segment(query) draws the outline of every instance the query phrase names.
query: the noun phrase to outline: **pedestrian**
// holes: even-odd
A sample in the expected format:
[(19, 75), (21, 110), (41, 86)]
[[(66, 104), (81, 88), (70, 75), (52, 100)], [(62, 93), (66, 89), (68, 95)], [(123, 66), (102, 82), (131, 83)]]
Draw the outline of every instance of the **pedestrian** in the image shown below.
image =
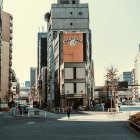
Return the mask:
[(70, 117), (70, 107), (68, 105), (67, 110), (67, 114), (69, 120)]
[(94, 100), (93, 99), (93, 104), (94, 112), (96, 109), (96, 104)]

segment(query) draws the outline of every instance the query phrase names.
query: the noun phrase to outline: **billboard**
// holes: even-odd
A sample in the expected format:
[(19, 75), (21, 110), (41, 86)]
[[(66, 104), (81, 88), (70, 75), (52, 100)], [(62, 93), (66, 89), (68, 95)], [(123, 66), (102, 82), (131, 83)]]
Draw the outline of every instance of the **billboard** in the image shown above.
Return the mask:
[(83, 56), (83, 33), (63, 33), (63, 62), (83, 62), (84, 57)]
[(30, 87), (30, 81), (25, 81), (25, 87)]

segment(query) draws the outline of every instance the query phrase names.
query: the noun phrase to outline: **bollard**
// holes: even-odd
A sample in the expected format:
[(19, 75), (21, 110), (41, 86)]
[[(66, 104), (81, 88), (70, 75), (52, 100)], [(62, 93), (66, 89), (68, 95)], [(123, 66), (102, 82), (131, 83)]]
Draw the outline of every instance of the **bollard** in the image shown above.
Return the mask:
[(28, 111), (28, 118), (29, 116), (29, 109)]
[(115, 112), (113, 112), (113, 119), (114, 121), (115, 113)]
[(46, 110), (45, 112), (45, 119), (46, 117)]
[(64, 112), (64, 107), (63, 109), (63, 114)]

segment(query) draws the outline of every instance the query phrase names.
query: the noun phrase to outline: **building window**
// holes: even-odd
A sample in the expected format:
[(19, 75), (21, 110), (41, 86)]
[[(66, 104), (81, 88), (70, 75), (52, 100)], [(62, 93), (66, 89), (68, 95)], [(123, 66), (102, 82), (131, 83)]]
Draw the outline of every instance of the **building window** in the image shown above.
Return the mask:
[(78, 15), (83, 15), (83, 13), (81, 12), (79, 12)]
[(76, 0), (73, 0), (72, 3), (73, 4), (77, 3), (74, 1)]
[(71, 27), (73, 24), (74, 23), (70, 23)]
[(74, 83), (74, 93), (76, 93), (76, 83)]
[(61, 4), (69, 4), (69, 0), (61, 0), (60, 3)]
[(74, 69), (74, 79), (76, 79), (76, 67), (74, 67), (73, 71)]
[(70, 12), (71, 16), (73, 13), (74, 12)]
[(53, 31), (53, 39), (56, 39), (57, 35), (57, 31)]

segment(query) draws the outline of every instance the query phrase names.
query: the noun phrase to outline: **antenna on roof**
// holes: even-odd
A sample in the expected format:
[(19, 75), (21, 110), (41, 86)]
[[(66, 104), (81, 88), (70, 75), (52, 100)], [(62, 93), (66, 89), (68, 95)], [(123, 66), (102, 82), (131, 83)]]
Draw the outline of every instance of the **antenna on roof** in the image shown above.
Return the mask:
[(42, 32), (44, 32), (44, 26), (42, 26)]

